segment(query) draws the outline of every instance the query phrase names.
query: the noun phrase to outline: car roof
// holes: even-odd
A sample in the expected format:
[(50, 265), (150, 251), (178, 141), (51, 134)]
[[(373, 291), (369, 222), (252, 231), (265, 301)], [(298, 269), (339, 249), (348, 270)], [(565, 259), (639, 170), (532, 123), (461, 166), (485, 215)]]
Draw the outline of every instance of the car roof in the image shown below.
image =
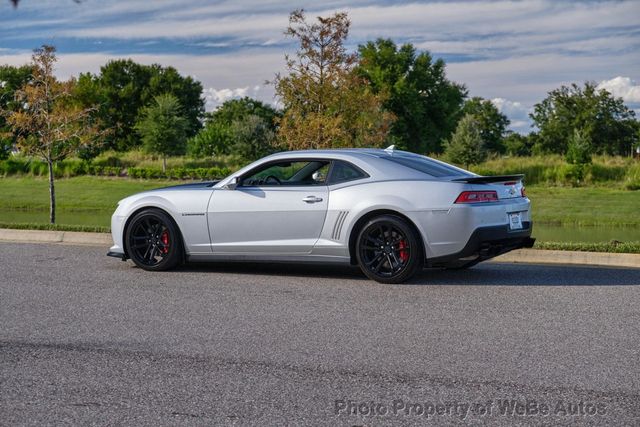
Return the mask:
[[(390, 147), (386, 149), (362, 148), (320, 149), (287, 151), (275, 153), (261, 159), (247, 166), (236, 173), (238, 175), (245, 173), (260, 164), (272, 161), (292, 159), (313, 159), (322, 158), (349, 161), (364, 170), (373, 181), (380, 180), (398, 179), (413, 180), (437, 180), (441, 179), (426, 175), (419, 171), (396, 162), (386, 160), (395, 156), (405, 156), (426, 157), (413, 153), (394, 149)], [(225, 178), (218, 186), (222, 186), (227, 183)], [(434, 162), (441, 163), (437, 160), (429, 159)], [(461, 174), (465, 173), (461, 169)]]
[(301, 156), (309, 155), (310, 157), (321, 156), (346, 155), (344, 156), (366, 157), (371, 156), (378, 157), (389, 156), (396, 152), (400, 153), (413, 154), (411, 153), (398, 150), (367, 148), (342, 148), (338, 149), (321, 149), (301, 150), (285, 151), (274, 154), (274, 156), (283, 155), (292, 155)]

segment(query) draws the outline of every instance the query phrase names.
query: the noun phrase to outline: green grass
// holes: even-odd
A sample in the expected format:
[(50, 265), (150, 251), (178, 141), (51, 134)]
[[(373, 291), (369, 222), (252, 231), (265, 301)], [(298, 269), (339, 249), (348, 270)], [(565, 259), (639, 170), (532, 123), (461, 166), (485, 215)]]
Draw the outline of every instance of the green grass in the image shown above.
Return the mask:
[[(584, 226), (640, 226), (640, 191), (630, 191), (608, 188), (582, 188), (529, 186), (527, 191), (533, 205), (533, 219), (537, 223)], [(174, 184), (176, 181), (160, 180), (137, 180), (121, 178), (83, 176), (56, 180), (57, 209), (59, 214), (71, 213), (87, 216), (80, 223), (84, 225), (108, 225), (103, 222), (95, 223), (91, 222), (93, 216), (110, 216), (119, 200), (137, 192)], [(9, 222), (40, 222), (31, 219), (19, 221), (19, 217), (31, 212), (47, 213), (49, 201), (47, 179), (30, 177), (0, 177), (0, 221)], [(2, 213), (13, 210), (13, 214)], [(12, 216), (11, 221), (7, 221), (8, 216)]]
[[(103, 177), (82, 176), (65, 179), (59, 179), (55, 182), (57, 206), (60, 211), (107, 211), (112, 212), (119, 200), (137, 192), (176, 184), (176, 181), (158, 180), (151, 181)], [(0, 209), (25, 210), (48, 210), (49, 202), (48, 182), (45, 178), (23, 177), (0, 178)]]
[(640, 191), (630, 191), (608, 188), (592, 188), (550, 187), (532, 186), (527, 188), (527, 193), (532, 202), (533, 218), (535, 223), (540, 223), (564, 225), (593, 226), (640, 226)]
[[(175, 184), (175, 181), (159, 180), (139, 180), (119, 178), (83, 176), (56, 180), (57, 220), (55, 227), (64, 227), (68, 231), (109, 231), (110, 218), (119, 200), (138, 192)], [(49, 201), (48, 182), (45, 178), (23, 177), (0, 178), (0, 223), (9, 224), (25, 224), (21, 228), (33, 228), (37, 224), (49, 228), (48, 220)]]
[(536, 242), (534, 249), (560, 250), (571, 251), (596, 252), (621, 253), (640, 253), (640, 242), (618, 243), (582, 243), (560, 242)]
[[(111, 215), (119, 200), (137, 192), (174, 184), (177, 181), (159, 180), (139, 180), (120, 178), (83, 176), (56, 180), (58, 225), (48, 225), (48, 187), (46, 179), (30, 177), (12, 177), (0, 178), (0, 227), (9, 228), (51, 229), (58, 230), (108, 232)], [(569, 227), (582, 226), (620, 227), (640, 227), (640, 191), (629, 191), (606, 187), (587, 188), (528, 186), (527, 191), (533, 206), (533, 217), (535, 224), (555, 224)], [(570, 243), (536, 242), (537, 248), (618, 252), (638, 252), (639, 242), (622, 244), (617, 246), (609, 243)], [(559, 239), (556, 232), (552, 240)], [(635, 239), (622, 239), (626, 241)]]
[(0, 228), (27, 230), (41, 230), (64, 231), (92, 232), (99, 233), (109, 233), (111, 228), (102, 226), (69, 225), (63, 224), (54, 224), (32, 223), (16, 223), (0, 222)]

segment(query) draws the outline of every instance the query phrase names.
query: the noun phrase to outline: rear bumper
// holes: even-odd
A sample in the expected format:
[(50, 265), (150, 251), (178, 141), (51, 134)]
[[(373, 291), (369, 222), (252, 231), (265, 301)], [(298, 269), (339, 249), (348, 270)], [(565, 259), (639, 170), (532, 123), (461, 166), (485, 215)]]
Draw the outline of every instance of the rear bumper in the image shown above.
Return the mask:
[(515, 249), (525, 248), (529, 248), (533, 246), (535, 239), (531, 238), (532, 226), (532, 222), (523, 222), (523, 229), (515, 231), (510, 230), (508, 225), (477, 228), (472, 234), (464, 248), (460, 251), (450, 255), (442, 256), (426, 260), (427, 267), (460, 267), (472, 265), (477, 263), (500, 255)]

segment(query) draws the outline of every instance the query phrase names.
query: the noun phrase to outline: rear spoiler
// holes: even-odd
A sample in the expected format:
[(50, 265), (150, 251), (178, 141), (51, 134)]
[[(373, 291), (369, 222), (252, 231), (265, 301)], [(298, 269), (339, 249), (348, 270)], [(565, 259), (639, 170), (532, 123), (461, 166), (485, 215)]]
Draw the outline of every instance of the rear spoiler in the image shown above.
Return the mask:
[(499, 182), (516, 181), (520, 181), (524, 178), (524, 174), (518, 174), (516, 175), (488, 176), (474, 176), (452, 179), (452, 181), (458, 182), (462, 182), (480, 184)]

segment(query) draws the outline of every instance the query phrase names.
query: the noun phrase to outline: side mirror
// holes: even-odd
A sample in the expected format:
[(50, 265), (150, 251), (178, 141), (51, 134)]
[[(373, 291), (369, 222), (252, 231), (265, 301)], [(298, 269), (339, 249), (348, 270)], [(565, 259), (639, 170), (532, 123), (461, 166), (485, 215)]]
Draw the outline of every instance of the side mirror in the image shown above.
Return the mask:
[(239, 180), (240, 181), (238, 177), (234, 177), (222, 188), (229, 190), (235, 190), (239, 184)]

